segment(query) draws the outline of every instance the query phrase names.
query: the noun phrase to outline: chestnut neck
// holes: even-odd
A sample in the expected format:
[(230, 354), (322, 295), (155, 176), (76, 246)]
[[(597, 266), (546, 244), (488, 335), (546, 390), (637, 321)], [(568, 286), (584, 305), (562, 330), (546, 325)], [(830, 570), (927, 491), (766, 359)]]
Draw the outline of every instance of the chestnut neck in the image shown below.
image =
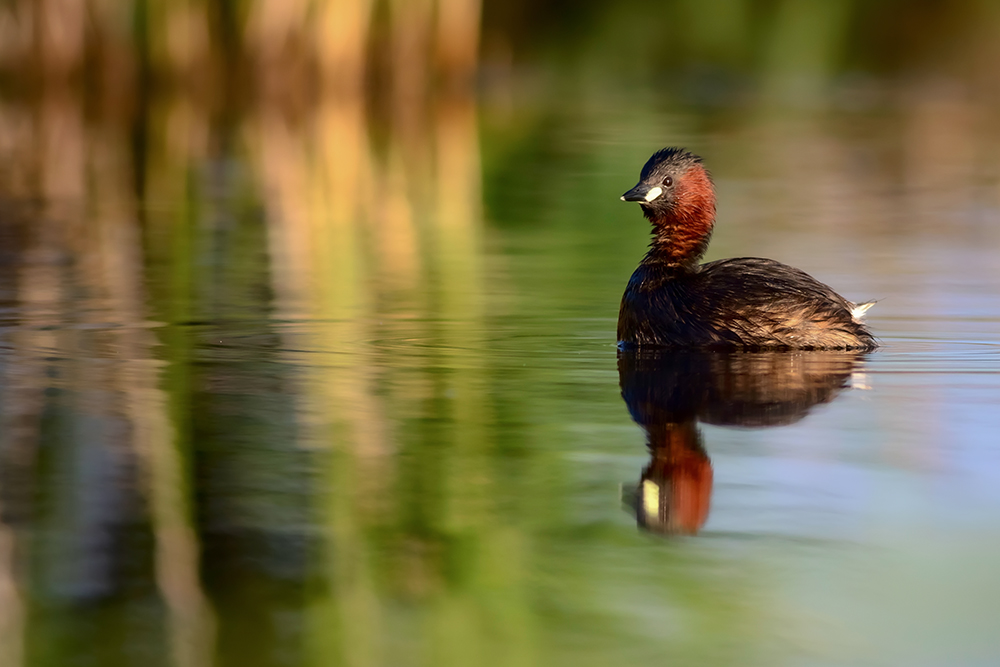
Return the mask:
[(674, 196), (674, 205), (667, 211), (643, 206), (643, 215), (653, 224), (653, 240), (646, 258), (646, 262), (681, 267), (695, 267), (707, 249), (714, 224), (716, 208), (714, 188), (706, 170), (698, 163), (690, 168), (678, 180)]
[(667, 462), (686, 459), (692, 456), (707, 458), (696, 420), (692, 417), (680, 417), (678, 421), (656, 421), (652, 423), (643, 425), (648, 435), (647, 446), (653, 454), (653, 459), (661, 459)]

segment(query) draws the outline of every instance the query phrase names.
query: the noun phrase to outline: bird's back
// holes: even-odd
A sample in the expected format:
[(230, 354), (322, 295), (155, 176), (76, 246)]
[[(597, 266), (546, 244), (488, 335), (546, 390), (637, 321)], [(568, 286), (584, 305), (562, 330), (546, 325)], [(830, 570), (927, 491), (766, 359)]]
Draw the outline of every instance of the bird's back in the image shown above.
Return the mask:
[(684, 270), (661, 264), (647, 257), (632, 276), (623, 298), (619, 319), (618, 340), (626, 345), (651, 345), (667, 347), (718, 348), (867, 349), (872, 349), (878, 345), (865, 325), (854, 314), (856, 306), (801, 270), (768, 259), (744, 258), (721, 260)]

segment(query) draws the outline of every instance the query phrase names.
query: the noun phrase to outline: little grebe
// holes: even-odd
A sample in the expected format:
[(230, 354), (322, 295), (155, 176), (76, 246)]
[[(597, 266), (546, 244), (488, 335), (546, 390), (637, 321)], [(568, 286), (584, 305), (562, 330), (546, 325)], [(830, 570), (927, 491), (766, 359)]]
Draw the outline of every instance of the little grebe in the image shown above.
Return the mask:
[(639, 202), (645, 216), (653, 225), (653, 239), (650, 249), (631, 277), (621, 303), (617, 334), (620, 347), (646, 346), (700, 348), (874, 349), (878, 343), (860, 319), (873, 302), (854, 304), (799, 269), (769, 259), (737, 258), (698, 264), (707, 247), (714, 223), (716, 199), (712, 182), (699, 157), (680, 148), (666, 148), (655, 153), (643, 167), (639, 183), (621, 197), (623, 201)]

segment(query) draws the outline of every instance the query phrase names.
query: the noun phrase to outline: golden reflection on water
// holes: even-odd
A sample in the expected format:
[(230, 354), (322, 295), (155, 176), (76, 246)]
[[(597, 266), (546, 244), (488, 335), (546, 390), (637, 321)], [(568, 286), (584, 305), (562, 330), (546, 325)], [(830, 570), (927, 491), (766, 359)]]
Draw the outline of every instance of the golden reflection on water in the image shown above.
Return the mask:
[[(348, 664), (371, 662), (388, 623), (376, 593), (378, 573), (370, 568), (381, 556), (365, 536), (368, 523), (378, 524), (405, 510), (408, 498), (397, 490), (408, 473), (399, 470), (401, 434), (393, 432), (395, 421), (387, 418), (387, 400), (378, 386), (389, 380), (398, 385), (390, 400), (397, 407), (430, 399), (443, 390), (404, 356), (398, 359), (381, 354), (369, 341), (395, 336), (392, 319), (425, 321), (406, 326), (410, 334), (434, 340), (449, 355), (464, 355), (466, 363), (442, 358), (438, 363), (453, 369), (451, 426), (438, 446), (472, 447), (482, 441), (482, 400), (476, 356), (459, 351), (476, 345), (481, 262), (478, 151), (474, 106), (469, 98), (440, 99), (426, 129), (403, 123), (395, 126), (385, 153), (374, 155), (368, 142), (367, 118), (357, 99), (326, 99), (308, 119), (300, 120), (298, 133), (279, 115), (265, 111), (254, 120), (255, 165), (265, 199), (276, 318), (324, 322), (287, 338), (288, 348), (330, 350), (333, 361), (303, 368), (300, 377), (304, 443), (331, 449), (325, 516), (321, 521), (337, 549), (326, 555), (331, 592), (315, 606), (316, 621), (352, 639), (333, 648), (320, 641), (319, 652), (342, 651)], [(389, 571), (400, 572), (397, 586), (419, 598), (427, 598), (446, 585), (439, 572), (440, 544), (403, 532)], [(472, 488), (447, 491), (462, 515), (472, 508), (485, 480), (457, 474), (454, 479), (470, 481)], [(446, 510), (432, 522), (446, 527), (455, 520)], [(480, 532), (485, 521), (472, 521)]]
[[(35, 113), (35, 131), (18, 135), (27, 143), (14, 149), (25, 161), (14, 163), (25, 172), (14, 176), (14, 183), (37, 184), (41, 206), (13, 203), (3, 221), (5, 236), (20, 241), (21, 247), (7, 246), (6, 287), (16, 286), (9, 306), (13, 353), (5, 374), (3, 445), (5, 515), (14, 519), (14, 531), (25, 525), (19, 519), (33, 514), (33, 482), (41, 485), (38, 448), (45, 442), (44, 415), (55, 410), (67, 418), (65, 478), (52, 487), (54, 512), (38, 520), (37, 530), (55, 530), (56, 542), (21, 539), (9, 544), (7, 564), (19, 570), (36, 551), (52, 564), (49, 583), (68, 597), (111, 594), (116, 582), (106, 580), (110, 547), (97, 537), (129, 522), (129, 504), (102, 509), (104, 490), (114, 490), (108, 498), (137, 493), (146, 496), (156, 541), (156, 578), (169, 612), (179, 664), (205, 664), (212, 626), (198, 581), (198, 548), (184, 494), (183, 475), (160, 378), (162, 363), (153, 352), (158, 342), (147, 325), (147, 297), (143, 289), (145, 269), (130, 160), (121, 135), (85, 128), (80, 105), (61, 92), (43, 99)], [(84, 470), (102, 459), (103, 479), (88, 477)], [(7, 636), (3, 646), (16, 653), (21, 637)], [(73, 445), (85, 450), (74, 465)], [(3, 627), (25, 629), (9, 617)], [(20, 606), (9, 599), (8, 613), (13, 615)], [(7, 664), (17, 664), (20, 658), (10, 655)], [(66, 397), (53, 400), (53, 390)]]
[[(363, 98), (340, 90), (305, 108), (258, 104), (234, 126), (220, 125), (211, 111), (189, 95), (155, 98), (131, 128), (116, 119), (84, 118), (84, 107), (71, 89), (47, 88), (35, 104), (5, 103), (0, 109), (0, 136), (4, 153), (4, 232), (22, 244), (9, 254), (12, 361), (5, 370), (3, 448), (5, 463), (4, 507), (6, 515), (32, 514), (32, 488), (46, 483), (39, 470), (40, 423), (58, 387), (68, 424), (97, 424), (108, 436), (90, 439), (91, 456), (107, 459), (107, 488), (144, 497), (154, 541), (155, 582), (167, 610), (174, 665), (214, 665), (215, 610), (202, 584), (203, 549), (194, 500), (184, 374), (193, 350), (178, 328), (198, 319), (234, 318), (269, 328), (255, 318), (323, 325), (282, 328), (276, 359), (296, 367), (293, 403), (299, 433), (288, 444), (327, 458), (319, 520), (338, 551), (322, 548), (331, 590), (314, 604), (319, 655), (342, 654), (348, 663), (369, 664), (385, 630), (365, 528), (403, 510), (408, 498), (397, 498), (399, 443), (380, 383), (398, 373), (392, 401), (414, 406), (446, 390), (452, 396), (446, 446), (482, 444), (485, 399), (480, 378), (482, 361), (467, 351), (482, 330), (480, 177), (475, 104), (469, 96), (454, 92), (433, 100), (424, 113), (393, 119), (384, 146), (375, 151)], [(239, 268), (256, 250), (216, 249), (212, 235), (235, 233), (225, 218), (243, 196), (264, 216), (264, 274), (272, 300), (265, 310), (243, 307), (240, 282), (258, 280)], [(64, 535), (111, 531), (132, 521), (121, 508), (108, 510), (87, 477), (76, 477), (70, 466), (58, 512), (44, 526)], [(25, 619), (15, 572), (19, 558), (34, 561), (17, 527), (5, 524), (0, 543), (4, 665), (22, 664)], [(487, 481), (469, 454), (436, 524), (445, 532), (483, 530)], [(398, 549), (399, 586), (422, 599), (447, 586), (440, 572), (440, 543), (404, 533)], [(396, 335), (392, 320), (423, 322), (406, 328), (446, 350), (440, 364), (456, 369), (444, 388), (404, 358), (385, 357), (369, 341)], [(57, 568), (41, 578), (62, 578), (65, 596), (114, 596), (118, 581), (91, 590), (80, 577), (109, 559), (108, 544), (83, 542), (79, 548), (45, 546)], [(251, 23), (255, 30), (281, 30), (281, 22), (269, 15)], [(329, 352), (322, 363), (301, 365), (303, 349)], [(468, 45), (439, 55), (450, 62), (468, 58)], [(73, 493), (92, 514), (86, 520), (71, 511)], [(340, 23), (327, 17), (318, 29), (339, 29)], [(483, 549), (495, 555), (505, 550), (501, 542)], [(174, 53), (197, 47), (171, 42)], [(444, 615), (464, 617), (461, 604)], [(237, 164), (249, 165), (249, 175), (233, 170)], [(399, 90), (411, 107), (422, 103)]]

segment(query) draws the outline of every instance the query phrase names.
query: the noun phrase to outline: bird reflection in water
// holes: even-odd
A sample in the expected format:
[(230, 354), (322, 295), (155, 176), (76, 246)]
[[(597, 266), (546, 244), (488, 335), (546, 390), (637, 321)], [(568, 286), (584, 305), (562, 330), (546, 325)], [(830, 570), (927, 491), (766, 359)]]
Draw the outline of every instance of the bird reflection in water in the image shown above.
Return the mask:
[(815, 405), (829, 402), (851, 384), (860, 370), (865, 353), (848, 351), (781, 351), (751, 352), (641, 351), (620, 353), (618, 364), (621, 392), (632, 418), (646, 431), (650, 458), (637, 486), (623, 492), (623, 501), (634, 511), (639, 527), (662, 534), (696, 534), (708, 518), (714, 472), (698, 427), (699, 422), (721, 426), (757, 427), (762, 428), (791, 424), (803, 418)]

